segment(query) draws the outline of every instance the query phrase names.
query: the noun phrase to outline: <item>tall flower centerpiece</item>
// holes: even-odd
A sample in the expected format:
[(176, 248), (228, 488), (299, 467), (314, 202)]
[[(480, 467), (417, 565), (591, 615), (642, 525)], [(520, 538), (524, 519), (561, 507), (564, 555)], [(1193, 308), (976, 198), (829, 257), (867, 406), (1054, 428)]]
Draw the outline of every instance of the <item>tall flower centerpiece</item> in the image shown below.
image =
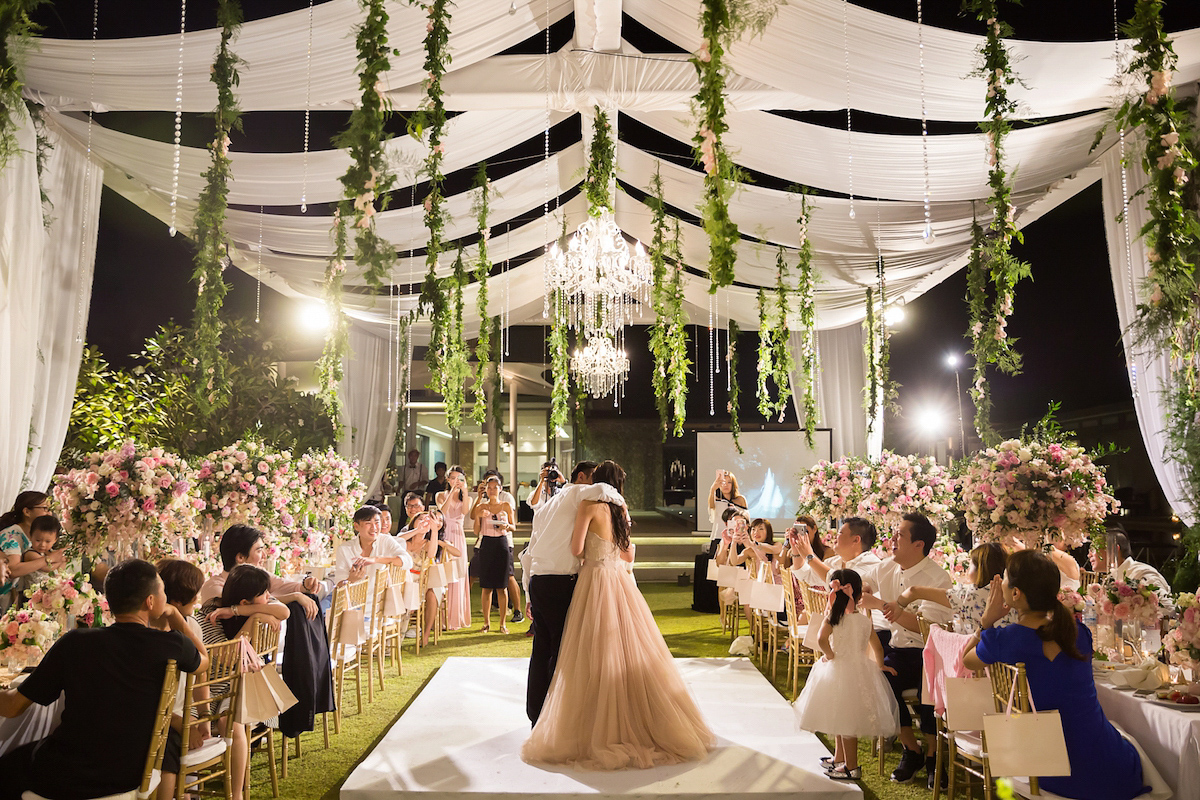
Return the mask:
[(884, 535), (893, 535), (898, 531), (903, 515), (914, 512), (923, 514), (937, 526), (951, 520), (956, 481), (945, 468), (937, 464), (933, 459), (884, 451), (879, 461), (869, 464), (869, 482), (858, 505), (859, 513), (873, 521)]
[(207, 529), (218, 532), (234, 524), (246, 524), (267, 529), (279, 527), (290, 529), (295, 525), (293, 512), (302, 483), (288, 451), (279, 452), (252, 440), (239, 441), (207, 455), (200, 464), (196, 477), (196, 492), (206, 505), (201, 515)]
[(949, 573), (956, 583), (964, 583), (971, 565), (970, 554), (960, 546), (950, 535), (940, 534), (935, 541), (934, 546), (930, 553), (930, 558)]
[(1164, 637), (1163, 642), (1171, 664), (1190, 669), (1196, 678), (1200, 673), (1200, 611), (1195, 594), (1181, 593), (1176, 599), (1176, 607), (1179, 613), (1179, 624)]
[(1088, 532), (1101, 526), (1104, 518), (1118, 507), (1118, 501), (1109, 493), (1103, 470), (1081, 446), (1012, 439), (978, 453), (968, 465), (961, 481), (962, 497), (967, 523), (978, 540), (1003, 542), (1013, 537), (1021, 539), (1027, 548), (1039, 548), (1060, 536), (1072, 547), (1080, 545)]
[(55, 616), (66, 629), (68, 618), (72, 618), (76, 627), (102, 627), (113, 622), (106, 598), (96, 590), (83, 574), (63, 574), (48, 576), (25, 590), (28, 608)]
[(1146, 581), (1132, 579), (1128, 581), (1115, 580), (1102, 584), (1093, 584), (1088, 587), (1088, 592), (1097, 602), (1100, 613), (1121, 622), (1135, 622), (1145, 626), (1157, 626), (1162, 612), (1157, 591), (1160, 587)]
[(56, 477), (52, 493), (67, 533), (67, 549), (73, 555), (96, 555), (110, 547), (121, 557), (138, 551), (144, 555), (170, 551), (169, 541), (174, 537), (191, 535), (195, 530), (195, 517), (205, 504), (192, 493), (192, 474), (184, 460), (157, 447), (142, 452), (130, 441), (119, 448), (87, 456), (83, 466)]
[(871, 484), (869, 464), (857, 457), (849, 456), (835, 461), (822, 461), (800, 476), (799, 512), (809, 514), (819, 521), (858, 515), (859, 505)]
[(365, 491), (360, 481), (357, 461), (348, 461), (332, 449), (307, 453), (296, 461), (296, 467), (303, 490), (299, 508), (302, 513), (333, 524), (332, 532), (347, 539), (353, 532), (348, 520), (364, 500)]
[(0, 659), (6, 660), (11, 667), (24, 666), (30, 661), (40, 659), (55, 641), (61, 631), (61, 625), (55, 616), (39, 610), (14, 606), (0, 618)]

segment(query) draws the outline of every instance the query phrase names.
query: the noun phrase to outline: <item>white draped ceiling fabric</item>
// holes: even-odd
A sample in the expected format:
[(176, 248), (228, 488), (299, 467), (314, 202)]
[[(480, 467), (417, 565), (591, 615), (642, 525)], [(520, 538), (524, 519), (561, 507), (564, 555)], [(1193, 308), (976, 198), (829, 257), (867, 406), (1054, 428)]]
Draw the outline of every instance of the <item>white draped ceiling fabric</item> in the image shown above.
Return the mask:
[[(978, 133), (929, 136), (928, 154), (934, 240), (923, 241), (925, 176), (920, 136), (850, 133), (770, 112), (845, 109), (917, 120), (924, 102), (931, 120), (974, 123), (983, 117), (986, 84), (972, 75), (982, 37), (924, 27), (925, 94), (922, 99), (916, 24), (836, 0), (784, 4), (764, 34), (728, 50), (728, 144), (739, 165), (834, 196), (818, 196), (809, 231), (820, 280), (817, 291), (818, 329), (845, 331), (863, 318), (864, 292), (875, 280), (875, 257), (883, 255), (892, 297), (910, 301), (964, 266), (969, 251), (971, 220), (987, 216), (987, 147)], [(447, 170), (464, 169), (541, 135), (544, 129), (598, 105), (681, 143), (691, 142), (690, 106), (698, 85), (686, 53), (641, 53), (621, 36), (622, 13), (686, 52), (698, 48), (700, 0), (552, 0), (511, 4), (494, 0), (460, 0), (454, 5), (449, 46), (453, 59), (444, 82), (447, 108), (455, 112), (445, 140)], [(1052, 120), (1011, 134), (1006, 163), (1014, 177), (1018, 225), (1027, 225), (1101, 178), (1101, 160), (1115, 144), (1111, 134), (1092, 152), (1092, 139), (1114, 103), (1115, 46), (1110, 42), (1057, 43), (1010, 41), (1024, 86), (1015, 89), (1022, 119)], [(97, 41), (45, 40), (27, 62), (28, 95), (48, 107), (47, 121), (66, 147), (82, 148), (87, 134), (79, 111), (174, 111), (178, 35)], [(358, 92), (352, 29), (361, 17), (356, 0), (329, 0), (313, 9), (311, 70), (306, 69), (308, 9), (245, 24), (233, 48), (245, 60), (237, 97), (244, 111), (299, 110), (349, 109)], [(574, 228), (587, 212), (579, 196), (558, 207), (557, 198), (580, 185), (584, 150), (578, 143), (496, 181), (490, 250), (494, 260), (539, 253), (565, 224)], [(735, 285), (721, 292), (720, 309), (747, 329), (757, 328), (756, 290), (774, 282), (774, 245), (797, 246), (797, 198), (786, 192), (747, 184), (734, 196), (729, 213), (748, 237), (739, 248)], [(301, 153), (234, 153), (229, 201), (241, 207), (295, 205), (337, 200), (348, 154), (325, 149), (309, 154), (306, 181)], [(329, 216), (268, 214), (262, 221), (264, 282), (289, 296), (317, 298), (331, 245)], [(170, 217), (172, 146), (105, 129), (100, 115), (91, 143), (107, 185), (162, 221)], [(390, 6), (389, 42), (400, 51), (384, 81), (395, 109), (414, 109), (422, 99), (424, 10), (399, 4)], [(702, 175), (622, 140), (615, 155), (619, 180), (644, 193), (660, 167), (668, 204), (693, 219), (702, 196)], [(492, 279), (492, 298), (514, 297), (510, 322), (542, 324), (542, 262), (540, 254)], [(209, 71), (219, 32), (207, 29), (184, 36), (184, 111), (207, 112), (216, 104)], [(701, 227), (684, 221), (685, 309), (696, 323), (708, 323), (707, 240)], [(350, 292), (344, 301), (359, 333), (385, 337), (388, 321), (416, 304), (413, 296), (378, 297)], [(825, 421), (857, 413), (862, 365), (833, 363), (825, 352), (823, 380), (845, 385), (821, 394)], [(418, 209), (394, 207), (376, 216), (381, 233), (401, 251), (420, 250), (427, 240)], [(228, 216), (232, 263), (250, 272), (258, 263), (259, 214), (234, 208)], [(206, 150), (184, 148), (181, 159), (179, 228), (189, 230), (208, 160)], [(575, 41), (550, 55), (498, 55), (573, 13)], [(1200, 79), (1200, 29), (1176, 34), (1177, 86)], [(649, 239), (651, 216), (643, 203), (624, 193), (616, 199), (616, 221), (629, 236)], [(407, 188), (425, 151), (419, 142), (402, 137), (388, 144)], [(449, 198), (451, 239), (473, 234), (469, 194)], [(396, 284), (412, 284), (423, 272), (423, 259), (401, 259), (392, 275)], [(348, 384), (374, 381), (367, 358), (348, 363)], [(865, 432), (854, 427), (845, 451), (865, 452)], [(529, 221), (547, 202), (554, 218)], [(349, 267), (346, 284), (361, 284), (361, 271)], [(523, 222), (504, 236), (494, 232), (519, 217)], [(474, 314), (474, 290), (466, 291), (467, 315)], [(427, 325), (417, 325), (415, 341), (428, 338)], [(855, 405), (834, 412), (835, 397)], [(347, 428), (363, 427), (353, 410)]]

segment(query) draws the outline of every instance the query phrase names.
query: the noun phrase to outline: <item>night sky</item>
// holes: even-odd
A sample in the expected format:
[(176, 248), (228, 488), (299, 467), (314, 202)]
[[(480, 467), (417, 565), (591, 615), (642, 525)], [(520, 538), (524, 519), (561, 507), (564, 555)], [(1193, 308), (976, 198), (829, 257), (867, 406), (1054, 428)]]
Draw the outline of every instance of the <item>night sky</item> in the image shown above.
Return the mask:
[[(1026, 362), (1023, 376), (996, 376), (991, 381), (996, 421), (1018, 423), (1039, 418), (1051, 400), (1062, 401), (1063, 413), (1130, 400), (1108, 264), (1098, 183), (1025, 229), (1026, 242), (1016, 253), (1032, 264), (1034, 278), (1019, 284), (1009, 330)], [(171, 239), (163, 225), (106, 188), (102, 201), (96, 271), (87, 339), (115, 364), (128, 364), (147, 336), (168, 320), (189, 323), (195, 294), (190, 279), (193, 248), (183, 235)], [(931, 403), (951, 412), (955, 401), (953, 373), (943, 365), (947, 352), (964, 352), (967, 321), (964, 274), (960, 272), (907, 306), (908, 317), (892, 338), (892, 377), (902, 385), (900, 400), (908, 416)], [(1005, 3), (1003, 14), (1021, 38), (1056, 41), (1098, 40), (1112, 37), (1112, 5), (1096, 0), (1032, 0), (1022, 7)], [(104, 0), (98, 29), (101, 38), (178, 32), (178, 7), (175, 3)], [(302, 113), (254, 113), (245, 115), (245, 133), (233, 139), (233, 149), (265, 151), (300, 150)], [(36, 17), (50, 37), (89, 38), (91, 0), (60, 0), (37, 9)], [(315, 358), (321, 341), (296, 337), (291, 319), (297, 305), (264, 287), (262, 293), (264, 333), (290, 336), (298, 358)], [(638, 351), (645, 332), (633, 331), (628, 341), (635, 368), (621, 412), (645, 417), (655, 414), (649, 391), (648, 356)], [(173, 115), (163, 113), (97, 114), (97, 123), (169, 142)], [(230, 270), (226, 313), (254, 317), (256, 281), (238, 270)], [(978, 34), (982, 25), (956, 14), (959, 2), (926, 2), (926, 23)], [(919, 134), (919, 122), (855, 114), (855, 130)], [(1179, 0), (1166, 4), (1167, 30), (1200, 27), (1200, 4)], [(760, 420), (753, 410), (753, 335), (742, 350), (743, 419)], [(301, 0), (256, 0), (244, 3), (250, 20), (308, 6)], [(541, 331), (536, 328), (514, 338), (513, 360), (539, 361)], [(313, 113), (315, 149), (345, 123), (345, 113)], [(201, 115), (185, 115), (184, 145), (204, 146), (212, 124)], [(214, 27), (216, 2), (189, 2), (188, 30)], [(856, 0), (857, 5), (915, 20), (915, 3), (892, 0)], [(688, 418), (708, 422), (707, 374), (693, 386)], [(662, 42), (626, 17), (625, 36), (644, 50), (661, 50)], [(889, 424), (889, 445), (903, 448), (910, 425), (903, 417)], [(570, 21), (554, 30), (555, 45), (571, 37)], [(725, 390), (719, 381), (716, 421), (724, 418)], [(963, 125), (933, 125), (933, 133), (965, 132)], [(1132, 0), (1120, 0), (1117, 11), (1123, 20), (1132, 12)], [(542, 52), (540, 36), (524, 52)], [(395, 131), (403, 132), (403, 120), (396, 120)], [(804, 118), (823, 123), (822, 114)]]

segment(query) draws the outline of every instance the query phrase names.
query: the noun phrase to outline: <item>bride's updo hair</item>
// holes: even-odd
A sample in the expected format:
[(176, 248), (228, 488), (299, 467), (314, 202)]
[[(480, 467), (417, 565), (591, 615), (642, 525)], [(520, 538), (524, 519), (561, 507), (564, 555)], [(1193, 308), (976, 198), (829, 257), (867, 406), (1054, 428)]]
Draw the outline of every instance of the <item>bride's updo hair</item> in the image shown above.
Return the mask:
[[(612, 526), (613, 542), (623, 551), (628, 550), (630, 539), (630, 532), (631, 524), (627, 517), (627, 512), (624, 506), (614, 503), (609, 503)], [(625, 471), (615, 462), (611, 460), (605, 460), (592, 472), (592, 483), (605, 483), (611, 486), (619, 493), (623, 493), (623, 487), (626, 477)]]

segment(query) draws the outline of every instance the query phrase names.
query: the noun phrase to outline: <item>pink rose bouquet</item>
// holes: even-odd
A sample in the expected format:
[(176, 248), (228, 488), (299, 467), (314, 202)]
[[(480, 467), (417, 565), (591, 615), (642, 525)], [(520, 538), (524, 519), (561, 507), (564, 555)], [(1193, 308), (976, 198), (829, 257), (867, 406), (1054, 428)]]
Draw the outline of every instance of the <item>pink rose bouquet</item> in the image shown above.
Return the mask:
[(61, 630), (60, 624), (56, 617), (39, 610), (13, 606), (0, 619), (0, 658), (10, 659), (24, 664), (32, 658), (41, 658), (57, 638)]
[(350, 529), (349, 521), (354, 511), (363, 503), (365, 492), (360, 480), (357, 461), (349, 461), (340, 456), (334, 449), (321, 452), (309, 452), (297, 460), (296, 467), (302, 487), (302, 499), (298, 506), (299, 511), (323, 521), (332, 522), (338, 530)]
[(1061, 588), (1058, 593), (1058, 598), (1061, 603), (1074, 613), (1081, 614), (1085, 611), (1086, 605), (1084, 597), (1078, 592), (1072, 589), (1066, 588)]
[(1176, 600), (1176, 608), (1179, 614), (1179, 624), (1164, 637), (1163, 642), (1171, 664), (1191, 669), (1194, 676), (1200, 669), (1200, 608), (1195, 594), (1181, 593)]
[(210, 454), (202, 460), (196, 474), (197, 492), (205, 507), (200, 515), (207, 528), (218, 533), (235, 524), (247, 524), (273, 534), (278, 528), (289, 529), (295, 525), (294, 512), (304, 486), (288, 451), (276, 451), (258, 442), (248, 440), (236, 442)]
[(958, 545), (954, 538), (944, 534), (938, 536), (929, 556), (940, 566), (950, 574), (956, 583), (963, 583), (971, 566), (970, 554)]
[(818, 522), (818, 528), (823, 527), (826, 520), (855, 516), (859, 514), (859, 505), (871, 485), (870, 469), (866, 462), (856, 457), (850, 456), (836, 461), (821, 461), (807, 472), (800, 474), (799, 513), (812, 515)]
[(106, 600), (81, 573), (70, 576), (53, 575), (24, 590), (28, 607), (55, 616), (62, 620), (69, 616), (74, 618), (76, 627), (102, 627), (114, 622)]
[(1093, 584), (1088, 587), (1088, 593), (1097, 603), (1099, 613), (1118, 621), (1135, 621), (1147, 626), (1156, 626), (1161, 618), (1160, 601), (1157, 592), (1159, 587), (1146, 581), (1133, 580), (1132, 582), (1114, 580), (1103, 584)]
[(897, 532), (904, 513), (922, 513), (937, 526), (952, 519), (956, 482), (947, 469), (937, 464), (933, 459), (899, 455), (885, 450), (878, 462), (868, 462), (869, 481), (858, 504), (858, 514), (872, 520), (879, 529), (882, 536), (889, 537)]

